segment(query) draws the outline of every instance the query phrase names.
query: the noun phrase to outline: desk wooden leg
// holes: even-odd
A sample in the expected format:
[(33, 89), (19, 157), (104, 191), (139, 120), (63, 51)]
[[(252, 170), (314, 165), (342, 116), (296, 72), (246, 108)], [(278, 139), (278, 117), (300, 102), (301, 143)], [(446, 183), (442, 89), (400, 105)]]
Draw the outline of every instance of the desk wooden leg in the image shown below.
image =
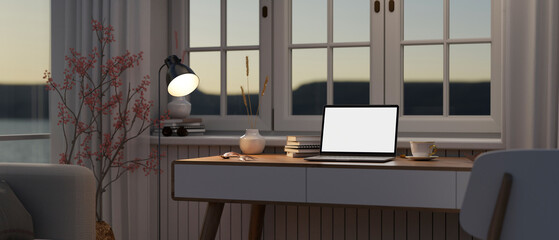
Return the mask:
[(252, 204), (251, 207), (251, 214), (249, 230), (249, 240), (260, 240), (261, 238), (263, 225), (265, 210), (265, 205), (263, 204)]
[(215, 238), (221, 218), (224, 206), (224, 203), (209, 202), (206, 211), (206, 215), (203, 224), (202, 229), (199, 240), (215, 240)]

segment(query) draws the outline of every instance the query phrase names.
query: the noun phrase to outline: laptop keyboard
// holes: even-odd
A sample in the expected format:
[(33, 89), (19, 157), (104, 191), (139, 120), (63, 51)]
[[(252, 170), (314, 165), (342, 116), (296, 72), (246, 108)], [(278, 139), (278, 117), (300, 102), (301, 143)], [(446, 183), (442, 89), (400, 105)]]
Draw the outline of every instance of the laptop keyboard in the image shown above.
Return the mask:
[(369, 156), (333, 156), (319, 155), (321, 156), (317, 156), (305, 158), (306, 160), (325, 161), (360, 161), (379, 162), (386, 162), (391, 160), (395, 158), (393, 157), (389, 157)]

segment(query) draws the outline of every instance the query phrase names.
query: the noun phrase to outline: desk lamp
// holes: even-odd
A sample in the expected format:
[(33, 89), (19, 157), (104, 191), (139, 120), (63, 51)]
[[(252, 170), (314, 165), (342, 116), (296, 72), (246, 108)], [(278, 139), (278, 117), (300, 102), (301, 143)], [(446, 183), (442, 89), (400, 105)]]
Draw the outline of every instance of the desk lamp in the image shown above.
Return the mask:
[[(169, 94), (173, 96), (174, 100), (169, 103), (168, 108), (171, 118), (185, 118), (189, 116), (191, 108), (191, 104), (186, 100), (185, 96), (193, 92), (199, 86), (199, 79), (191, 68), (181, 63), (181, 60), (175, 55), (171, 55), (164, 60), (164, 64), (160, 68), (158, 74), (158, 117), (161, 117), (160, 88), (160, 80), (161, 71), (165, 65), (168, 69), (166, 76), (166, 80)], [(161, 170), (160, 166), (161, 158), (161, 132), (158, 136), (157, 155), (158, 177), (157, 181), (158, 189), (158, 195), (161, 195), (160, 183), (161, 181)], [(158, 228), (158, 239), (160, 239), (161, 233), (160, 234), (161, 224), (161, 211), (160, 198), (157, 198), (158, 212), (157, 216)]]
[(193, 92), (199, 86), (199, 79), (192, 69), (181, 63), (181, 60), (175, 55), (170, 55), (165, 61), (164, 66), (167, 66), (168, 70), (166, 76), (166, 80), (169, 94), (173, 96), (173, 100), (169, 102), (167, 107), (171, 118), (181, 119), (189, 116), (191, 111), (191, 104), (186, 100), (185, 96)]

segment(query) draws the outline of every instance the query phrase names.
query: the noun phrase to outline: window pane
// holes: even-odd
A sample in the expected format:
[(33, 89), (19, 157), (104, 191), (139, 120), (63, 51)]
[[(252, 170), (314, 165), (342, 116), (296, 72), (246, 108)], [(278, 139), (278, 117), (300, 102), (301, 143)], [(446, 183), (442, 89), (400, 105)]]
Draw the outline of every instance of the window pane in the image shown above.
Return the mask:
[(326, 103), (327, 64), (327, 54), (326, 49), (294, 49), (292, 52), (292, 115), (321, 115), (323, 107)]
[(442, 115), (443, 111), (443, 49), (442, 45), (431, 45), (427, 46), (404, 46), (404, 115)]
[(190, 96), (190, 101), (192, 104), (192, 110), (191, 114), (196, 115), (220, 115), (220, 93), (221, 85), (220, 81), (221, 75), (220, 52), (190, 52), (190, 66), (200, 79), (200, 83), (198, 87)]
[(369, 24), (370, 20), (369, 17), (370, 9), (368, 0), (333, 0), (334, 8), (334, 16), (333, 20), (334, 28), (334, 42), (348, 42), (369, 41)]
[(28, 140), (6, 141), (0, 141), (0, 150), (2, 154), (1, 162), (21, 162), (44, 163), (49, 163), (50, 153), (50, 141), (47, 139), (38, 139), (36, 140)]
[(207, 47), (220, 46), (220, 0), (190, 0), (190, 14), (189, 12), (190, 20), (189, 19), (190, 26), (190, 47)]
[(454, 115), (490, 115), (490, 89), (491, 67), (491, 58), (490, 54), (491, 48), (490, 44), (464, 44), (460, 45), (450, 45), (449, 77), (450, 83), (449, 95), (450, 105), (449, 114)]
[(407, 0), (404, 2), (404, 39), (408, 40), (443, 39), (443, 0)]
[(227, 46), (250, 45), (259, 45), (259, 1), (249, 0), (227, 0)]
[[(46, 80), (42, 78), (45, 70), (50, 70), (50, 41), (51, 37), (50, 30), (50, 1), (38, 0), (28, 1), (4, 1), (0, 3), (0, 42), (0, 74), (0, 130), (1, 134), (50, 133), (48, 122), (48, 92), (45, 88)], [(28, 60), (32, 55), (32, 61)]]
[(450, 3), (450, 38), (486, 38), (490, 37), (491, 15), (491, 1), (487, 0), (452, 0)]
[(325, 43), (327, 39), (327, 0), (297, 0), (292, 2), (292, 43)]
[[(42, 78), (45, 70), (50, 70), (51, 28), (50, 1), (40, 0), (30, 0), (26, 1), (0, 1), (0, 43), (0, 107), (0, 135), (13, 134), (50, 133), (48, 114), (48, 92), (45, 88), (46, 80)], [(46, 139), (38, 140), (0, 141), (0, 149), (3, 162), (49, 162), (50, 152), (50, 140)]]
[(333, 69), (334, 91), (334, 104), (369, 104), (369, 81), (370, 77), (369, 58), (369, 47), (361, 47), (359, 48), (335, 48), (333, 54), (334, 58)]
[[(248, 106), (248, 111), (255, 115), (258, 107), (259, 77), (259, 51), (255, 50), (249, 51), (231, 51), (227, 52), (227, 115), (246, 115)], [(241, 92), (241, 86), (243, 87), (247, 102), (247, 106), (244, 105), (244, 101)], [(249, 75), (247, 80), (246, 57), (247, 55), (249, 59)]]
[(3, 109), (0, 112), (0, 135), (5, 134), (47, 133), (51, 131), (49, 130), (48, 105), (48, 93), (44, 85), (0, 85), (0, 109)]

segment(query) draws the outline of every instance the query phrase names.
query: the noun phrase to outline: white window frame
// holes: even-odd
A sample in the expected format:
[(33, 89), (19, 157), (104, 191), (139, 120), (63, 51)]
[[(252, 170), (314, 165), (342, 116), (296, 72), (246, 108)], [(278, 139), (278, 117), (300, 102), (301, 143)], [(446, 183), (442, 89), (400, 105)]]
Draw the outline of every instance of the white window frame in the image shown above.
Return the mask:
[[(327, 83), (327, 104), (333, 104), (333, 48), (338, 47), (369, 47), (370, 51), (370, 69), (369, 100), (371, 104), (383, 104), (384, 92), (384, 60), (384, 36), (378, 31), (370, 31), (370, 42), (340, 43), (333, 42), (333, 7), (332, 0), (328, 0), (328, 30), (327, 43), (313, 44), (291, 44), (291, 0), (274, 2), (274, 27), (276, 30), (274, 40), (274, 75), (276, 79), (283, 79), (280, 84), (274, 91), (274, 130), (281, 131), (320, 131), (321, 125), (321, 115), (291, 115), (292, 98), (291, 69), (291, 50), (301, 48), (326, 48), (328, 57), (327, 62), (328, 66)], [(371, 29), (377, 29), (384, 26), (384, 16), (382, 11), (378, 13), (374, 13), (373, 4), (370, 4), (370, 19)]]
[[(262, 130), (285, 131), (320, 131), (321, 115), (291, 115), (291, 52), (292, 47), (321, 47), (328, 46), (328, 87), (327, 92), (328, 104), (333, 103), (331, 47), (338, 47), (337, 43), (332, 43), (330, 38), (329, 44), (291, 44), (291, 1), (260, 0), (260, 10), (264, 6), (268, 7), (268, 19), (261, 18), (260, 31), (260, 88), (266, 75), (271, 76), (268, 86), (272, 93), (264, 96), (260, 117), (256, 127)], [(444, 98), (445, 116), (404, 116), (402, 111), (399, 128), (400, 136), (409, 137), (423, 136), (428, 137), (479, 137), (500, 138), (503, 131), (503, 92), (502, 69), (504, 44), (502, 40), (503, 0), (491, 0), (491, 111), (489, 116), (449, 116), (446, 109), (448, 104), (448, 82), (445, 83)], [(370, 104), (394, 104), (403, 105), (402, 43), (407, 44), (413, 42), (401, 40), (403, 28), (400, 28), (403, 18), (401, 1), (394, 1), (396, 11), (389, 13), (388, 6), (389, 0), (380, 0), (381, 9), (380, 13), (375, 13), (373, 8), (375, 0), (370, 0), (370, 43), (366, 46), (370, 46)], [(243, 130), (246, 125), (246, 116), (228, 116), (224, 114), (226, 90), (224, 57), (222, 57), (222, 94), (221, 114), (217, 116), (202, 116), (209, 130)], [(171, 3), (171, 32), (178, 31), (184, 39), (188, 39), (188, 0)], [(486, 43), (488, 39), (454, 40), (441, 41), (446, 49), (451, 43)], [(448, 0), (444, 0), (444, 36), (448, 36)], [(226, 33), (225, 29), (226, 13), (222, 9), (222, 35)], [(448, 53), (445, 57), (445, 81), (448, 81)], [(328, 20), (331, 21), (333, 13), (331, 0), (329, 0)], [(184, 42), (180, 42), (182, 49), (189, 49)], [(328, 33), (332, 33), (332, 26), (330, 22)], [(231, 51), (237, 47), (221, 49)], [(205, 49), (200, 48), (196, 50), (216, 50), (212, 48)], [(171, 36), (170, 43), (175, 39)], [(222, 5), (227, 0), (221, 0)]]
[[(197, 115), (194, 117), (203, 117), (207, 130), (239, 130), (249, 128), (246, 115), (227, 115), (227, 58), (226, 60), (227, 51), (238, 50), (259, 50), (260, 54), (259, 61), (260, 68), (258, 77), (260, 85), (259, 89), (262, 89), (266, 76), (270, 77), (267, 89), (274, 89), (274, 81), (272, 74), (272, 16), (271, 11), (272, 5), (271, 0), (260, 0), (259, 3), (260, 34), (259, 45), (239, 46), (227, 46), (226, 12), (227, 0), (221, 0), (220, 41), (220, 46), (216, 47), (190, 47), (189, 44), (189, 0), (175, 1), (170, 2), (171, 20), (170, 24), (172, 36), (169, 40), (169, 54), (176, 54), (173, 48), (175, 45), (174, 31), (178, 33), (180, 39), (188, 39), (185, 41), (179, 40), (179, 49), (185, 49), (186, 53), (184, 61), (187, 65), (190, 65), (189, 56), (190, 52), (202, 52), (207, 51), (220, 52), (221, 83), (220, 108), (220, 115)], [(261, 130), (272, 130), (272, 94), (267, 90), (267, 94), (264, 95), (261, 102), (259, 118), (258, 116), (255, 127)], [(263, 7), (268, 7), (268, 17), (262, 18), (262, 12)], [(199, 80), (203, 82), (204, 78)]]
[[(445, 80), (444, 100), (445, 116), (404, 116), (402, 110), (400, 119), (399, 132), (401, 136), (450, 137), (477, 137), (500, 138), (502, 130), (502, 66), (502, 34), (501, 22), (503, 22), (501, 13), (502, 3), (498, 0), (491, 0), (491, 39), (444, 40), (444, 46), (447, 50), (450, 43), (484, 43), (491, 42), (491, 112), (489, 116), (449, 116), (446, 109), (448, 104), (448, 49), (445, 56)], [(403, 72), (402, 44), (409, 44), (414, 42), (402, 40), (403, 27), (400, 23), (404, 21), (401, 1), (394, 1), (396, 11), (388, 12), (388, 0), (380, 1), (381, 9), (380, 13), (374, 13), (372, 7), (375, 0), (371, 0), (370, 8), (371, 18), (371, 65), (370, 104), (396, 104), (403, 106)], [(275, 90), (274, 102), (279, 103), (275, 105), (275, 130), (305, 130), (320, 131), (320, 116), (290, 116), (291, 99), (290, 66), (290, 23), (290, 1), (283, 1), (275, 6), (275, 15), (284, 17), (275, 22), (274, 28), (284, 30), (276, 32), (274, 53), (275, 59), (276, 77), (288, 80), (282, 82), (282, 86)], [(448, 0), (444, 0), (444, 35), (448, 36)], [(331, 104), (332, 89), (329, 85), (327, 103)], [(329, 6), (328, 19), (332, 19), (332, 10)], [(329, 24), (329, 34), (333, 25)], [(414, 41), (418, 44), (428, 42)], [(332, 66), (328, 65), (329, 71), (332, 71)], [(332, 81), (330, 73), (328, 83)], [(434, 40), (427, 43), (436, 43)], [(276, 36), (282, 34), (280, 38)]]
[[(443, 116), (404, 116), (402, 110), (399, 122), (399, 133), (413, 135), (417, 133), (430, 133), (434, 136), (447, 133), (456, 134), (467, 133), (476, 136), (499, 137), (503, 129), (502, 118), (503, 100), (502, 87), (502, 64), (503, 60), (502, 53), (503, 46), (502, 42), (501, 13), (502, 6), (500, 0), (491, 0), (491, 39), (448, 39), (449, 33), (449, 0), (444, 0), (443, 40), (423, 41), (403, 41), (403, 30), (398, 27), (386, 27), (386, 80), (386, 92), (391, 94), (386, 95), (386, 103), (403, 105), (403, 45), (422, 44), (443, 44), (444, 52), (444, 71)], [(489, 116), (448, 116), (448, 68), (449, 44), (456, 43), (486, 43), (491, 41), (491, 107)], [(400, 1), (394, 1), (396, 9), (401, 10), (386, 14), (387, 26), (402, 26), (403, 18), (403, 6)]]

